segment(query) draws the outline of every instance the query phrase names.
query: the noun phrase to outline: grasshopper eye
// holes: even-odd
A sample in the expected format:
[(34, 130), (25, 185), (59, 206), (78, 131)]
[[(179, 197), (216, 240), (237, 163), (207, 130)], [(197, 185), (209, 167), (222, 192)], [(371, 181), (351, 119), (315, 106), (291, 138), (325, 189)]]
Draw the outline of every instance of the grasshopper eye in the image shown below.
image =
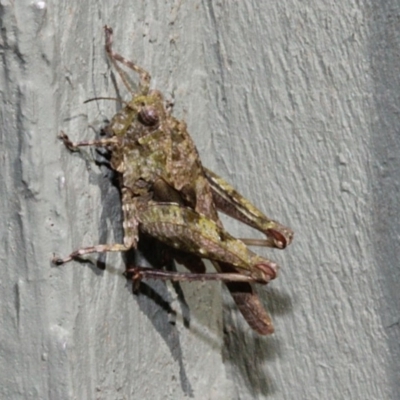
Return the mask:
[(146, 126), (154, 126), (158, 124), (159, 120), (159, 118), (158, 113), (154, 107), (148, 106), (144, 106), (140, 111), (138, 115), (138, 117), (141, 123)]

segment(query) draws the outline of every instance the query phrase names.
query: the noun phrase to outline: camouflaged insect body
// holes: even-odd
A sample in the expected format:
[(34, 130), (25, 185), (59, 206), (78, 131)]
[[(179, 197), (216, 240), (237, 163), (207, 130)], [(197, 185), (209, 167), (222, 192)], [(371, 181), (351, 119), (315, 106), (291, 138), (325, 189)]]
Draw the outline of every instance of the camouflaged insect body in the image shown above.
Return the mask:
[[(267, 283), (276, 277), (278, 268), (277, 264), (252, 252), (245, 243), (284, 249), (291, 242), (293, 234), (291, 230), (267, 217), (225, 181), (213, 172), (203, 167), (197, 150), (187, 130), (186, 124), (172, 116), (159, 91), (149, 89), (150, 75), (143, 69), (112, 50), (112, 29), (106, 26), (106, 50), (125, 85), (132, 94), (132, 98), (112, 119), (106, 130), (108, 138), (95, 141), (72, 143), (63, 132), (60, 137), (71, 150), (81, 146), (108, 147), (111, 151), (111, 167), (119, 173), (124, 221), (124, 243), (91, 246), (77, 250), (64, 259), (55, 259), (56, 263), (61, 264), (83, 255), (95, 252), (124, 251), (137, 246), (140, 231), (153, 237), (169, 246), (170, 255), (193, 272), (187, 275), (133, 267), (127, 270), (136, 280), (148, 277), (178, 280), (189, 280), (216, 279), (224, 281), (243, 315), (251, 327), (261, 334), (273, 333), (273, 327), (270, 319), (249, 282)], [(218, 216), (217, 209), (266, 234), (266, 239), (236, 239), (224, 229)], [(140, 77), (138, 93), (134, 93), (130, 87), (124, 71), (119, 67), (118, 62), (138, 73)], [(209, 259), (217, 270), (217, 274), (206, 274), (202, 258)]]

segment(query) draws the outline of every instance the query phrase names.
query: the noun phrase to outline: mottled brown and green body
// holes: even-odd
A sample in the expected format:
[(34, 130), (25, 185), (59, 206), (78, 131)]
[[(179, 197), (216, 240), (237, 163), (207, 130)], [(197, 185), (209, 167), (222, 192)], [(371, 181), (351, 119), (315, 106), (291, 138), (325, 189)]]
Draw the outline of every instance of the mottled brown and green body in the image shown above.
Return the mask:
[[(54, 260), (60, 264), (91, 252), (124, 251), (137, 246), (140, 231), (157, 239), (169, 246), (171, 256), (186, 266), (192, 273), (188, 275), (134, 267), (127, 270), (134, 279), (153, 278), (174, 280), (217, 279), (225, 281), (236, 303), (251, 327), (261, 334), (267, 334), (273, 332), (273, 326), (249, 282), (267, 283), (276, 277), (278, 268), (277, 264), (252, 252), (246, 244), (283, 248), (290, 244), (293, 234), (291, 230), (268, 218), (220, 177), (203, 167), (197, 150), (189, 134), (185, 123), (173, 117), (160, 92), (149, 89), (150, 77), (146, 71), (112, 50), (112, 30), (106, 26), (106, 51), (125, 84), (132, 94), (132, 98), (112, 119), (106, 130), (108, 137), (99, 141), (72, 143), (64, 133), (62, 138), (68, 147), (91, 146), (107, 147), (111, 152), (111, 167), (119, 173), (122, 197), (124, 238), (124, 244), (99, 245), (77, 250), (67, 258)], [(236, 239), (224, 229), (218, 216), (217, 209), (264, 233), (268, 237), (262, 240)], [(140, 76), (139, 90), (135, 94), (131, 89), (124, 71), (119, 67), (118, 62), (136, 71)], [(206, 274), (201, 258), (210, 259), (219, 273)]]

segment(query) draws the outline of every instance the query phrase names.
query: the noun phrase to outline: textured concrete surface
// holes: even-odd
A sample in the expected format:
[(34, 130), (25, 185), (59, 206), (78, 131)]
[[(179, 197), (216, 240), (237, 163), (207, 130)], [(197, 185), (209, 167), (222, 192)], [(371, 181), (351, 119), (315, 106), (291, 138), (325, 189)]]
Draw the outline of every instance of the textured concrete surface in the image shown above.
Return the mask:
[[(0, 181), (1, 248), (0, 398), (12, 399), (295, 399), (400, 399), (400, 253), (399, 179), (400, 175), (399, 101), (400, 91), (400, 7), (397, 1), (376, 2), (340, 0), (335, 2), (299, 1), (262, 2), (194, 1), (154, 2), (126, 1), (4, 1), (0, 1), (1, 38)], [(125, 265), (119, 255), (90, 258), (106, 264), (104, 272), (90, 264), (73, 263), (57, 269), (50, 264), (53, 253), (64, 255), (83, 245), (121, 240), (119, 201), (107, 170), (92, 163), (97, 153), (69, 154), (56, 137), (61, 128), (74, 139), (93, 138), (105, 120), (117, 110), (115, 102), (99, 101), (83, 105), (83, 101), (94, 96), (117, 96), (104, 52), (102, 26), (107, 23), (115, 29), (115, 48), (152, 72), (154, 86), (175, 99), (175, 114), (186, 120), (206, 165), (225, 177), (268, 214), (295, 229), (295, 243), (284, 252), (259, 250), (284, 265), (278, 280), (260, 291), (273, 317), (277, 333), (268, 338), (256, 337), (242, 320), (220, 284), (183, 284), (181, 292), (172, 286), (150, 281), (137, 298), (121, 275)], [(240, 224), (227, 220), (226, 225), (236, 236), (255, 235)]]

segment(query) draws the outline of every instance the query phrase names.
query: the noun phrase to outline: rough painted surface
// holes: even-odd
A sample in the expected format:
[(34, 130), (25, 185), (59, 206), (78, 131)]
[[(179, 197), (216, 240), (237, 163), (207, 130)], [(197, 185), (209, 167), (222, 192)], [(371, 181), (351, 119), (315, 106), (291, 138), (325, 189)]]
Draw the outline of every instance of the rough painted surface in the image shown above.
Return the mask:
[[(216, 399), (395, 399), (400, 397), (399, 199), (400, 149), (398, 118), (400, 62), (399, 5), (394, 0), (380, 4), (340, 0), (334, 3), (282, 1), (263, 4), (254, 0), (245, 2), (177, 1), (173, 3), (122, 1), (111, 6), (109, 2), (1, 2), (0, 161), (1, 265), (0, 398), (83, 399), (181, 398)], [(153, 85), (176, 99), (176, 114), (186, 119), (205, 164), (226, 178), (269, 214), (292, 227), (296, 234), (294, 244), (283, 252), (268, 253), (284, 266), (279, 279), (265, 289), (264, 299), (275, 320), (276, 335), (266, 338), (255, 337), (226, 298), (223, 305), (219, 284), (182, 284), (186, 304), (172, 286), (151, 282), (145, 294), (135, 298), (121, 273), (125, 268), (118, 254), (100, 258), (108, 265), (104, 272), (91, 265), (77, 263), (54, 269), (50, 263), (53, 252), (64, 255), (79, 246), (121, 239), (118, 196), (106, 171), (90, 161), (96, 154), (88, 152), (86, 157), (68, 153), (55, 136), (61, 128), (74, 139), (93, 138), (105, 118), (110, 118), (118, 105), (103, 101), (82, 105), (85, 98), (116, 95), (104, 54), (102, 26), (107, 23), (115, 28), (115, 49), (139, 62), (153, 74)], [(228, 220), (227, 225), (238, 237), (253, 233)]]

